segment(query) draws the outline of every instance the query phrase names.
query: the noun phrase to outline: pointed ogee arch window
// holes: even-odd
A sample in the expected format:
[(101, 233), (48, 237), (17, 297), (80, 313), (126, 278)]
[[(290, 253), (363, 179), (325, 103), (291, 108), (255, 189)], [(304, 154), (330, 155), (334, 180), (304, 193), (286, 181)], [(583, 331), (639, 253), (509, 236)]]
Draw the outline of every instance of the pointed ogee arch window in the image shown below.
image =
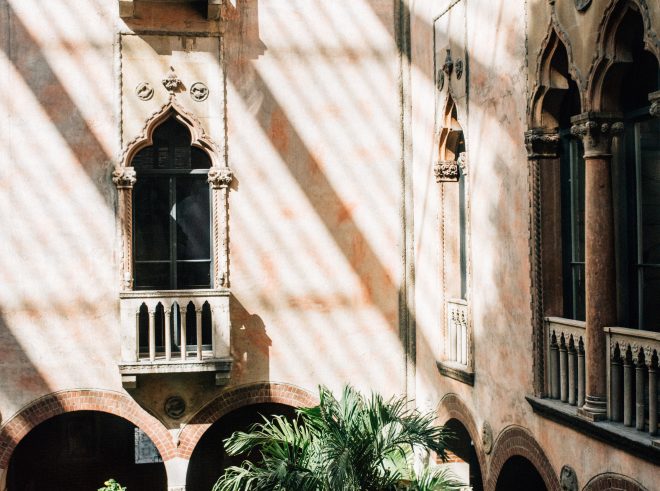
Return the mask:
[(212, 287), (211, 205), (209, 185), (207, 181), (211, 160), (206, 152), (191, 145), (191, 136), (187, 127), (172, 113), (153, 133), (153, 144), (138, 151), (132, 160), (137, 180), (134, 187), (133, 208), (134, 288), (142, 290), (203, 289)]

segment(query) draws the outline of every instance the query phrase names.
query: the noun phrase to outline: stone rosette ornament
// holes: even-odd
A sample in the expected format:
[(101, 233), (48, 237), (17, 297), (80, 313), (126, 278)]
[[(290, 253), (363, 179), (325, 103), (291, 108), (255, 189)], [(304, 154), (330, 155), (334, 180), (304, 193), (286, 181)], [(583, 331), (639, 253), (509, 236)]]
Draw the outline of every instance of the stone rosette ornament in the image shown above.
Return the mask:
[(491, 427), (489, 423), (485, 421), (482, 426), (481, 433), (483, 449), (486, 454), (490, 454), (492, 450), (493, 444), (493, 432)]

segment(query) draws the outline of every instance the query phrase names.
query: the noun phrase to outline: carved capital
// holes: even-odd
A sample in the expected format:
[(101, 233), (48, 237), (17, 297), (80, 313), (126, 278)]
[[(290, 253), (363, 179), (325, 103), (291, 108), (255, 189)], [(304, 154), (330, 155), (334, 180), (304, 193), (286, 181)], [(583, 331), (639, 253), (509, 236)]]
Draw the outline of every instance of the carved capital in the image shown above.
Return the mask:
[(230, 168), (226, 167), (213, 167), (209, 170), (208, 177), (208, 182), (215, 188), (225, 188), (229, 187), (233, 179), (233, 174)]
[(609, 157), (611, 153), (612, 138), (616, 135), (622, 133), (624, 128), (620, 115), (616, 114), (590, 113), (584, 113), (571, 118), (571, 134), (582, 139), (584, 147), (584, 158), (590, 158)]
[(660, 91), (656, 91), (649, 94), (648, 98), (651, 104), (649, 111), (650, 115), (657, 118), (660, 118)]
[(114, 183), (118, 189), (131, 189), (134, 185), (136, 181), (136, 173), (133, 167), (116, 167), (112, 174), (112, 179)]
[(437, 160), (433, 167), (433, 171), (437, 182), (453, 182), (457, 181), (459, 176), (458, 167), (458, 162), (454, 160)]
[(529, 159), (554, 158), (558, 157), (559, 140), (560, 140), (558, 132), (555, 129), (551, 130), (539, 128), (536, 128), (525, 132), (525, 142)]

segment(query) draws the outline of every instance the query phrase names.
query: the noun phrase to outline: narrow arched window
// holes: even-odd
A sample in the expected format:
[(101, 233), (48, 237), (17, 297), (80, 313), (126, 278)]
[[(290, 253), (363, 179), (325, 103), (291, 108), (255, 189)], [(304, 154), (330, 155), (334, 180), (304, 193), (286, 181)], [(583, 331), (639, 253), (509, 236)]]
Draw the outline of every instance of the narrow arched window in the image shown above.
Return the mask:
[(187, 127), (173, 114), (156, 128), (152, 138), (153, 144), (139, 151), (132, 160), (132, 165), (135, 169), (137, 181), (134, 188), (133, 209), (134, 287), (143, 290), (194, 289), (211, 288), (211, 269), (212, 265), (210, 191), (207, 178), (211, 160), (204, 151), (191, 145), (191, 136)]

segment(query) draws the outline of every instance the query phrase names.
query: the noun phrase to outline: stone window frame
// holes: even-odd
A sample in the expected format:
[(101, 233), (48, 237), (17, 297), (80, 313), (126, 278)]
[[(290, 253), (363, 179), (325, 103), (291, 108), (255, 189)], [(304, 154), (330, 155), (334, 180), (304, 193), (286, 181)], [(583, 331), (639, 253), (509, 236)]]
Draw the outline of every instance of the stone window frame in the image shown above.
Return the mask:
[(123, 291), (132, 291), (134, 282), (133, 259), (133, 188), (137, 178), (135, 169), (131, 165), (133, 157), (143, 148), (153, 145), (153, 134), (158, 126), (173, 116), (189, 130), (191, 138), (191, 146), (201, 149), (209, 156), (211, 163), (208, 174), (208, 181), (211, 187), (212, 278), (212, 289), (229, 288), (229, 273), (228, 202), (229, 190), (233, 177), (232, 171), (225, 163), (220, 147), (209, 137), (200, 121), (191, 113), (178, 104), (173, 93), (167, 103), (163, 105), (146, 120), (140, 133), (127, 144), (117, 165), (111, 175), (118, 192), (117, 211), (119, 234), (121, 238), (120, 279), (120, 286)]
[[(468, 163), (466, 134), (460, 122), (463, 118), (452, 94), (451, 88), (447, 88), (441, 116), (437, 121), (433, 148), (438, 150), (433, 166), (433, 173), (439, 186), (440, 208), (438, 215), (438, 228), (441, 236), (440, 247), (440, 269), (442, 288), (442, 299), (441, 314), (442, 358), (436, 362), (439, 372), (443, 375), (470, 385), (474, 385), (474, 357), (473, 328), (470, 299), (471, 285), (470, 206), (469, 168)], [(450, 295), (447, 291), (447, 238), (445, 233), (447, 226), (445, 212), (446, 186), (456, 186), (460, 182), (464, 187), (463, 211), (464, 215), (463, 231), (459, 231), (461, 244), (459, 248), (464, 248), (460, 261), (466, 261), (458, 267), (463, 269), (461, 295)], [(450, 321), (465, 330), (466, 359), (464, 363), (452, 360), (451, 350)], [(458, 146), (461, 136), (465, 143), (465, 151), (458, 153)]]

